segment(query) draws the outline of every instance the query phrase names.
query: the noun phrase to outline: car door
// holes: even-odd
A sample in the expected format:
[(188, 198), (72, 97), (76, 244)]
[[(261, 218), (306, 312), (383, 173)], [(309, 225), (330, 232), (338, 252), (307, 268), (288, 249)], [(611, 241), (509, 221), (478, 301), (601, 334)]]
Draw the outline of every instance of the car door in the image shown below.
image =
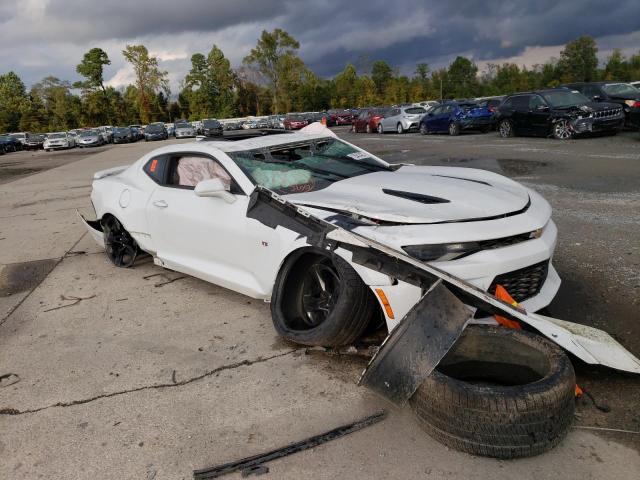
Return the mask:
[(513, 97), (512, 98), (512, 106), (513, 110), (512, 119), (514, 129), (517, 134), (531, 134), (532, 132), (529, 115), (529, 107), (530, 95), (518, 95)]
[[(249, 228), (246, 214), (249, 198), (237, 185), (217, 160), (210, 156), (191, 153), (178, 153), (150, 160), (149, 168), (153, 168), (153, 160), (164, 163), (165, 177), (153, 191), (148, 201), (146, 209), (150, 235), (156, 250), (156, 257), (162, 265), (170, 269), (186, 273), (251, 296), (262, 296), (269, 287), (260, 282), (257, 261), (265, 244), (273, 241), (274, 231), (265, 227), (261, 229), (252, 221)], [(231, 204), (221, 197), (202, 197), (195, 194), (194, 187), (199, 179), (206, 179), (207, 175), (211, 178), (218, 176), (226, 182), (235, 199)]]
[(528, 114), (530, 130), (533, 135), (545, 136), (549, 134), (549, 125), (550, 109), (547, 103), (540, 95), (534, 94), (529, 97), (529, 109)]
[(447, 132), (449, 124), (450, 116), (455, 109), (454, 105), (449, 104), (443, 106), (441, 112), (436, 116), (435, 123), (435, 130), (439, 132)]
[(443, 109), (443, 106), (436, 106), (427, 113), (423, 120), (429, 131), (433, 132), (437, 131), (437, 121), (438, 115), (440, 115)]

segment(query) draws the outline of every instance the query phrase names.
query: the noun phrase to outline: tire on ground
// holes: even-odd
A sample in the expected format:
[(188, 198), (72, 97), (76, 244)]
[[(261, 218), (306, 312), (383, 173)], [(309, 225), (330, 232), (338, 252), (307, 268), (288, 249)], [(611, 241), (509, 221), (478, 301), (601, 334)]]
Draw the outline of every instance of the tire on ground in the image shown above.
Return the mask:
[(564, 438), (573, 420), (575, 405), (575, 374), (568, 357), (554, 344), (538, 335), (502, 327), (470, 326), (436, 369), (419, 388), (410, 401), (422, 427), (430, 436), (452, 448), (472, 454), (506, 459), (537, 455), (554, 447)]
[[(273, 323), (278, 334), (289, 340), (303, 345), (342, 346), (352, 343), (362, 335), (373, 315), (377, 305), (370, 290), (351, 266), (338, 255), (313, 248), (304, 248), (293, 253), (287, 258), (279, 272), (275, 282), (270, 305)], [(300, 318), (304, 315), (302, 301), (302, 286), (305, 276), (312, 266), (320, 260), (325, 261), (329, 260), (334, 267), (340, 280), (336, 302), (325, 320), (315, 327), (308, 327)]]

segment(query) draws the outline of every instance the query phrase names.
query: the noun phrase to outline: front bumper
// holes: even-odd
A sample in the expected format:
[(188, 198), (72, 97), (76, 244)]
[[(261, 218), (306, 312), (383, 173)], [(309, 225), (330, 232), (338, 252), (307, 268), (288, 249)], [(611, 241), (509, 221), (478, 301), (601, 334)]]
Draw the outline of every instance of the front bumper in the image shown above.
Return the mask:
[[(527, 311), (535, 312), (549, 305), (557, 293), (561, 283), (560, 278), (551, 261), (557, 242), (557, 226), (550, 219), (541, 237), (505, 247), (482, 251), (464, 258), (442, 262), (431, 262), (432, 265), (470, 283), (483, 290), (488, 291), (496, 277), (507, 274), (544, 262), (548, 262), (548, 268), (545, 280), (537, 293), (520, 303)], [(377, 288), (382, 288), (393, 310), (395, 320), (388, 317), (384, 308), (382, 308), (388, 326), (391, 330), (397, 323), (413, 306), (421, 297), (423, 293), (418, 287), (400, 281), (393, 285), (371, 285), (373, 292)]]
[(45, 149), (65, 149), (70, 147), (70, 144), (68, 143), (57, 143), (53, 144), (44, 144), (43, 147)]
[(618, 131), (622, 129), (625, 122), (624, 115), (620, 115), (616, 117), (598, 119), (590, 118), (575, 119), (571, 123), (572, 128), (577, 134), (605, 132), (610, 131)]
[(191, 131), (181, 132), (183, 131), (176, 131), (175, 134), (175, 138), (191, 138), (195, 137), (195, 132)]

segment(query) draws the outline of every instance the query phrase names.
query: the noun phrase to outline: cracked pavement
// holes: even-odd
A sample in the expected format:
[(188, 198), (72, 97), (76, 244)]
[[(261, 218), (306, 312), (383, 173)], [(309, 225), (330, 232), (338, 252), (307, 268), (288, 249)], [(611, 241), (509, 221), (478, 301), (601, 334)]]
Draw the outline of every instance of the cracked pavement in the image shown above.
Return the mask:
[(131, 269), (115, 269), (86, 234), (74, 210), (87, 207), (92, 173), (98, 170), (128, 163), (159, 144), (134, 144), (108, 148), (69, 157), (70, 163), (23, 178), (0, 186), (0, 279), (11, 282), (13, 265), (38, 260), (52, 260), (53, 270), (33, 284), (0, 298), (0, 374), (15, 373), (20, 381), (0, 387), (0, 479), (188, 479), (192, 470), (252, 455), (323, 432), (385, 408), (392, 410), (384, 422), (326, 445), (270, 463), (270, 473), (262, 478), (409, 478), (496, 479), (593, 478), (633, 478), (640, 469), (638, 449), (618, 437), (575, 429), (556, 450), (539, 457), (509, 462), (473, 457), (447, 449), (427, 436), (417, 427), (409, 410), (396, 410), (355, 383), (365, 363), (364, 359), (308, 352), (278, 338), (272, 326), (268, 305), (190, 277), (163, 270), (144, 257)]

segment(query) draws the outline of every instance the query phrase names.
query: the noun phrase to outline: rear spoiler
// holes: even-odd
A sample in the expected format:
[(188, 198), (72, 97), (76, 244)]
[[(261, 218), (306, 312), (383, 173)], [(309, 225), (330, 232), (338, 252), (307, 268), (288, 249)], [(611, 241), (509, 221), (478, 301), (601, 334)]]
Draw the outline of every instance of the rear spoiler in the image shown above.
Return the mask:
[(107, 169), (96, 172), (93, 177), (94, 180), (98, 180), (106, 177), (116, 175), (121, 173), (127, 169), (131, 165), (127, 165), (123, 166), (120, 166)]

